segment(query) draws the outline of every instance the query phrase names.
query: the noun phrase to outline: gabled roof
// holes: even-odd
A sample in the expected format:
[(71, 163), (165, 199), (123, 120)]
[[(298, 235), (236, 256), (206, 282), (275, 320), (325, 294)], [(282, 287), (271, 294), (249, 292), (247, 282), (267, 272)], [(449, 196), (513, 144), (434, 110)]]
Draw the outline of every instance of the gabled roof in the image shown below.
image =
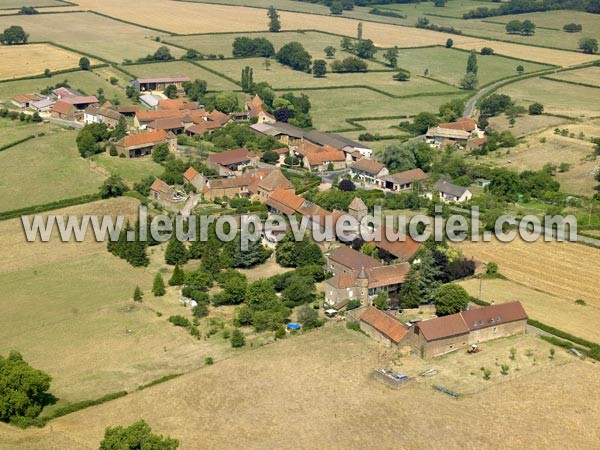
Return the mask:
[(170, 186), (162, 180), (158, 178), (152, 183), (150, 189), (153, 191), (164, 193), (166, 193), (170, 190)]
[(340, 273), (326, 280), (325, 283), (337, 289), (344, 289), (356, 286), (357, 284), (357, 272), (351, 272), (349, 273)]
[(433, 127), (428, 129), (426, 135), (428, 137), (437, 137), (457, 139), (462, 139), (466, 140), (471, 136), (470, 132), (465, 131), (461, 129), (455, 129), (443, 128), (439, 127)]
[(343, 152), (336, 150), (332, 151), (312, 152), (305, 155), (305, 157), (308, 161), (311, 166), (315, 165), (319, 165), (328, 162), (341, 161), (345, 161), (345, 156)]
[(267, 191), (273, 191), (278, 188), (286, 190), (294, 189), (294, 185), (287, 179), (279, 169), (274, 169), (276, 170), (271, 171), (267, 176), (258, 183), (258, 187)]
[(291, 192), (280, 188), (275, 190), (267, 200), (266, 203), (270, 207), (278, 210), (285, 214), (290, 215), (300, 210), (305, 200)]
[(423, 335), (426, 340), (429, 341), (436, 340), (469, 333), (469, 329), (466, 324), (460, 313), (422, 321), (415, 324)]
[(453, 184), (447, 181), (441, 180), (434, 184), (434, 189), (442, 193), (451, 195), (460, 198), (464, 193), (468, 191), (468, 187), (458, 186)]
[(136, 105), (118, 105), (117, 107), (117, 111), (120, 113), (136, 113), (139, 109), (140, 108)]
[(51, 106), (55, 104), (55, 101), (49, 98), (44, 98), (44, 99), (37, 101), (31, 102), (32, 106), (39, 109), (44, 108)]
[(128, 135), (119, 141), (119, 144), (126, 148), (133, 147), (141, 145), (154, 145), (158, 143), (164, 142), (168, 135), (164, 130), (160, 130), (156, 131), (151, 131), (135, 134)]
[(230, 150), (219, 153), (209, 155), (208, 160), (213, 163), (225, 166), (227, 165), (240, 163), (248, 161), (257, 156), (246, 148), (239, 148), (241, 149)]
[(177, 110), (188, 109), (192, 110), (198, 108), (198, 102), (194, 102), (188, 101), (182, 98), (178, 98), (176, 99), (166, 99), (160, 100), (158, 105), (161, 110)]
[(36, 94), (23, 94), (19, 95), (16, 95), (10, 99), (18, 103), (27, 103), (42, 100), (40, 99), (44, 98)]
[(81, 96), (82, 94), (78, 91), (71, 88), (65, 87), (60, 87), (53, 90), (52, 93), (57, 96), (62, 98), (65, 97), (72, 97)]
[(427, 174), (424, 173), (421, 169), (417, 168), (418, 169), (414, 169), (393, 174), (387, 175), (382, 179), (399, 185), (404, 185), (410, 183), (424, 180), (428, 178)]
[(368, 280), (368, 288), (374, 288), (400, 284), (404, 282), (405, 278), (410, 270), (410, 264), (406, 262), (402, 263), (389, 265), (379, 265), (381, 266), (366, 269), (366, 273)]
[[(422, 244), (412, 239), (410, 236), (395, 232), (391, 229), (380, 226), (375, 233), (376, 238), (380, 231), (381, 235), (380, 239), (375, 239), (371, 242), (377, 247), (386, 251), (397, 258), (406, 261), (412, 258), (419, 249)], [(397, 234), (405, 240), (388, 240), (388, 233), (390, 236)]]
[(195, 134), (202, 135), (207, 131), (221, 128), (221, 124), (217, 122), (211, 121), (203, 121), (188, 127), (186, 131)]
[(174, 117), (170, 118), (158, 119), (148, 124), (148, 128), (156, 130), (170, 130), (182, 128), (184, 127), (183, 122), (184, 117)]
[(453, 122), (441, 123), (437, 126), (440, 128), (458, 130), (462, 130), (470, 133), (476, 129), (477, 125), (475, 121), (469, 118), (462, 117)]
[(328, 259), (343, 265), (353, 270), (359, 270), (362, 268), (369, 268), (381, 266), (381, 262), (363, 253), (346, 246), (342, 246), (330, 253)]
[(208, 181), (208, 189), (222, 189), (239, 188), (245, 186), (250, 186), (254, 181), (255, 183), (255, 178), (250, 176), (241, 176), (243, 177), (229, 178), (216, 179)]
[(121, 116), (121, 114), (113, 109), (101, 107), (97, 108), (93, 106), (91, 106), (86, 109), (86, 113), (92, 114), (93, 115), (97, 115), (109, 118), (115, 120), (119, 120)]
[(371, 326), (397, 344), (408, 334), (408, 329), (398, 320), (370, 305), (365, 312), (361, 315), (360, 320)]
[(141, 122), (151, 122), (160, 119), (171, 118), (176, 117), (180, 117), (185, 114), (178, 110), (152, 110), (148, 111), (142, 110), (138, 110), (136, 113), (136, 118)]
[(513, 302), (505, 303), (478, 308), (473, 308), (460, 313), (462, 316), (467, 326), (471, 331), (510, 322), (522, 320), (526, 320), (528, 317), (520, 302), (515, 301)]
[(347, 147), (356, 148), (363, 148), (363, 145), (355, 141), (353, 141), (340, 135), (331, 133), (325, 133), (315, 130), (306, 133), (305, 138), (313, 142), (323, 146), (327, 145), (336, 149), (341, 150)]
[(361, 158), (361, 159), (352, 164), (351, 168), (374, 175), (376, 175), (384, 169), (386, 168), (384, 164), (374, 160), (366, 158)]
[(185, 76), (175, 76), (173, 77), (167, 77), (145, 78), (138, 78), (136, 81), (140, 83), (167, 83), (186, 82), (190, 81), (189, 77)]
[(199, 175), (199, 172), (195, 169), (193, 167), (189, 167), (184, 173), (183, 175), (184, 179), (190, 182), (198, 175)]
[(368, 209), (366, 205), (361, 198), (357, 197), (355, 197), (350, 204), (348, 208), (350, 210), (363, 210)]
[(208, 117), (213, 121), (220, 123), (221, 125), (225, 125), (230, 119), (230, 117), (226, 114), (215, 109), (209, 113), (208, 112)]
[(56, 112), (60, 114), (68, 114), (70, 110), (74, 107), (73, 105), (62, 100), (58, 100), (54, 105), (52, 109), (52, 112)]
[(76, 96), (74, 97), (70, 97), (62, 98), (61, 101), (74, 105), (88, 104), (99, 103), (99, 102), (96, 96)]

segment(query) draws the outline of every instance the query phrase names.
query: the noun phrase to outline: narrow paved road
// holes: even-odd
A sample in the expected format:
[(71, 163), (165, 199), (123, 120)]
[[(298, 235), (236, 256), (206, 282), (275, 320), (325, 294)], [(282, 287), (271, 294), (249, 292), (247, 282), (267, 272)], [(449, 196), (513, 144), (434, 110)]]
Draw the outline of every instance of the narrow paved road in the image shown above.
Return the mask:
[(485, 87), (478, 92), (471, 98), (466, 102), (464, 113), (464, 117), (470, 118), (473, 113), (476, 102), (488, 93), (488, 92), (505, 83), (506, 83), (506, 79), (501, 81), (497, 82)]

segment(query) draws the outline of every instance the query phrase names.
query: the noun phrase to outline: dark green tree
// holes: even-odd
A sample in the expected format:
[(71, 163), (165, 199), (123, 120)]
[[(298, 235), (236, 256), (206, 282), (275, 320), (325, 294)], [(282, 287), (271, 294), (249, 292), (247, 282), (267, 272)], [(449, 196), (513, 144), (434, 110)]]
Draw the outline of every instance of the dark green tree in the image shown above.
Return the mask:
[(311, 56), (304, 48), (300, 42), (290, 42), (281, 47), (276, 56), (276, 59), (282, 64), (287, 65), (296, 70), (308, 72), (311, 67)]
[(477, 54), (475, 50), (472, 50), (468, 58), (467, 62), (466, 73), (472, 73), (476, 76), (478, 72)]
[(238, 329), (236, 329), (238, 328), (234, 329), (231, 335), (230, 341), (233, 348), (240, 348), (244, 346), (245, 346), (245, 337), (242, 332)]
[(303, 330), (308, 330), (320, 327), (324, 322), (319, 318), (317, 310), (306, 304), (299, 308), (298, 313), (298, 321), (302, 326)]
[(26, 44), (28, 40), (29, 36), (24, 30), (21, 26), (12, 26), (5, 29), (3, 33), (0, 36), (0, 43), (7, 45)]
[(139, 286), (136, 286), (133, 296), (133, 300), (137, 302), (142, 302), (143, 296), (143, 294)]
[(448, 315), (457, 313), (465, 309), (469, 303), (470, 297), (464, 288), (459, 285), (450, 283), (442, 286), (437, 293), (435, 297), (436, 307), (436, 315), (441, 316)]
[(367, 40), (362, 40), (357, 43), (354, 47), (354, 51), (357, 56), (364, 59), (370, 59), (374, 57), (377, 51), (377, 49), (374, 44), (372, 40), (366, 39)]
[(335, 58), (336, 48), (332, 46), (327, 46), (326, 48), (325, 46), (324, 52), (327, 58), (330, 59)]
[(79, 66), (81, 70), (89, 70), (90, 68), (90, 60), (86, 57), (81, 57), (79, 61)]
[(313, 63), (313, 68), (312, 70), (314, 77), (320, 78), (325, 76), (327, 72), (327, 64), (325, 60), (319, 59), (320, 60), (315, 60)]
[(162, 275), (159, 273), (157, 273), (153, 281), (152, 291), (155, 296), (164, 296), (166, 293), (164, 281)]
[(448, 38), (445, 45), (447, 49), (448, 48), (452, 48), (454, 44), (454, 43), (453, 39), (449, 38)]
[(412, 308), (416, 308), (421, 304), (420, 287), (421, 284), (420, 279), (420, 274), (418, 270), (413, 267), (412, 266), (402, 285), (400, 292), (400, 305), (402, 309)]
[(270, 20), (269, 21), (269, 31), (272, 32), (279, 32), (281, 29), (281, 24), (278, 12), (277, 11), (273, 6), (269, 6), (267, 14)]
[(168, 97), (170, 99), (174, 99), (178, 98), (178, 90), (176, 86), (172, 84), (168, 84), (170, 85), (167, 85), (164, 91), (164, 95)]
[(396, 68), (398, 64), (398, 60), (399, 50), (397, 46), (386, 50), (386, 51), (383, 56), (386, 61), (388, 61), (389, 66), (393, 68)]
[(578, 47), (585, 53), (589, 54), (593, 54), (597, 52), (598, 50), (598, 40), (594, 38), (585, 37), (581, 39), (580, 39), (578, 43)]
[(113, 175), (106, 179), (100, 188), (100, 196), (104, 199), (121, 196), (130, 189), (118, 175)]
[(178, 264), (175, 267), (172, 275), (168, 282), (169, 286), (179, 286), (183, 284), (184, 284), (185, 278), (185, 274)]
[(153, 434), (150, 426), (145, 421), (141, 420), (125, 428), (121, 426), (106, 428), (104, 438), (100, 444), (99, 450), (176, 450), (179, 446), (179, 441), (171, 438), (160, 435)]

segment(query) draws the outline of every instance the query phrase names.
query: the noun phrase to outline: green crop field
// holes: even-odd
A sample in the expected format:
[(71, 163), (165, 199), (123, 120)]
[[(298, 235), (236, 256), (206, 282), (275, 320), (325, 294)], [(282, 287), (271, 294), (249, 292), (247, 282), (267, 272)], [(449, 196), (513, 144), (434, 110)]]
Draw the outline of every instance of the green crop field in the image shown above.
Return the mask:
[(330, 131), (354, 127), (347, 123), (345, 119), (350, 118), (397, 116), (406, 115), (413, 115), (421, 111), (436, 112), (440, 105), (453, 99), (465, 97), (463, 92), (452, 95), (442, 95), (424, 96), (394, 99), (373, 91), (362, 88), (350, 88), (341, 90), (310, 90), (303, 92), (309, 96), (312, 106), (311, 113), (315, 127), (323, 131)]
[[(150, 77), (173, 76), (186, 75), (192, 79), (201, 79), (207, 81), (209, 90), (213, 91), (232, 90), (240, 90), (240, 87), (225, 79), (189, 62), (183, 61), (144, 64), (126, 66), (126, 70), (134, 74), (139, 77)], [(236, 74), (232, 74), (234, 79), (240, 79), (240, 73)]]
[(514, 100), (526, 106), (534, 102), (539, 102), (543, 104), (546, 112), (574, 117), (592, 117), (600, 114), (600, 103), (589, 100), (598, 97), (598, 89), (585, 87), (538, 78), (531, 78), (511, 84), (501, 88), (498, 92), (510, 95)]
[(153, 161), (151, 157), (132, 159), (127, 159), (108, 156), (106, 153), (93, 156), (92, 160), (101, 167), (111, 174), (117, 175), (131, 184), (150, 176), (159, 176), (163, 170), (161, 166)]
[(36, 93), (49, 86), (53, 86), (66, 80), (71, 87), (89, 95), (96, 95), (98, 87), (104, 89), (104, 96), (108, 99), (116, 98), (123, 103), (127, 102), (124, 87), (114, 86), (107, 82), (106, 70), (101, 69), (98, 73), (94, 71), (81, 71), (73, 72), (52, 76), (53, 77), (4, 82), (0, 83), (0, 100), (9, 100), (15, 95)]
[(217, 61), (203, 61), (202, 64), (207, 67), (233, 78), (240, 78), (242, 69), (246, 66), (253, 67), (254, 81), (266, 81), (276, 89), (282, 90), (308, 88), (325, 88), (335, 86), (367, 86), (384, 91), (396, 96), (405, 96), (423, 92), (440, 93), (457, 92), (456, 88), (421, 77), (413, 77), (410, 81), (400, 82), (393, 80), (394, 71), (373, 72), (349, 74), (329, 73), (323, 78), (316, 78), (312, 75), (304, 72), (293, 70), (274, 61), (268, 71), (264, 66), (264, 60), (259, 58), (251, 59), (236, 59)]
[(11, 148), (0, 153), (0, 165), (3, 169), (0, 175), (0, 186), (3, 194), (0, 198), (0, 211), (12, 210), (78, 196), (96, 193), (104, 177), (89, 170), (89, 163), (80, 157), (75, 143), (76, 131), (63, 131), (50, 135), (36, 138)]
[[(147, 29), (124, 23), (95, 14), (86, 12), (59, 14), (42, 14), (30, 16), (20, 16), (0, 17), (0, 29), (4, 29), (15, 24), (21, 26), (30, 34), (30, 41), (51, 41), (115, 62), (121, 62), (125, 59), (135, 60), (155, 51), (159, 47), (164, 44), (154, 41), (152, 37), (165, 35)], [(178, 57), (185, 53), (180, 49), (171, 46), (170, 50), (173, 56)]]

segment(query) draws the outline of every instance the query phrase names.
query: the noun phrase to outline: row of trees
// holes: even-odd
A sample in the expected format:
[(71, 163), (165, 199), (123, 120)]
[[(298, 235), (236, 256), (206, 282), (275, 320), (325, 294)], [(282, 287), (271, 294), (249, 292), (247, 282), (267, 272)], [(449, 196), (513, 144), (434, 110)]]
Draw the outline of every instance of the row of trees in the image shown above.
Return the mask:
[(573, 10), (584, 11), (597, 14), (600, 14), (600, 4), (595, 0), (510, 0), (495, 8), (479, 7), (462, 15), (464, 19), (484, 18), (496, 16), (555, 10)]
[(529, 36), (534, 34), (536, 26), (532, 21), (528, 20), (522, 21), (516, 20), (512, 20), (506, 24), (505, 29), (508, 34), (519, 34), (525, 36)]

